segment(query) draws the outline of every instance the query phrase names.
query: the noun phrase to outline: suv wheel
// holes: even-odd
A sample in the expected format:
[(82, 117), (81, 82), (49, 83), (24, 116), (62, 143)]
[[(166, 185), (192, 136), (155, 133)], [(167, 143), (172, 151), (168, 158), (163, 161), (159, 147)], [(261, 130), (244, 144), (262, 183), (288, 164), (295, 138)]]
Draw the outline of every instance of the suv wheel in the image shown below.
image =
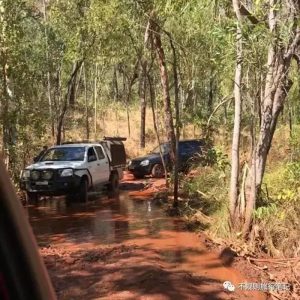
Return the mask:
[(164, 169), (162, 164), (155, 164), (152, 169), (151, 172), (152, 177), (156, 178), (160, 178), (164, 177), (165, 173)]
[(37, 204), (39, 199), (39, 195), (37, 193), (27, 192), (26, 195), (26, 202), (29, 204)]
[(109, 195), (113, 197), (114, 196), (118, 194), (119, 190), (119, 177), (117, 173), (112, 173), (110, 178), (110, 182), (108, 186), (109, 194)]

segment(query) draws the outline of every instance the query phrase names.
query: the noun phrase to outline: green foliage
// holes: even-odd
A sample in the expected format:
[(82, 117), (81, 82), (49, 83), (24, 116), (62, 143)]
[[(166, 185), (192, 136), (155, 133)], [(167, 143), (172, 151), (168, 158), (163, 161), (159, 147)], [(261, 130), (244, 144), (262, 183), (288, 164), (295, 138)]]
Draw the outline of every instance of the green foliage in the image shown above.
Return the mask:
[(300, 138), (299, 140), (300, 134), (300, 127), (299, 125), (295, 125), (293, 128), (292, 136), (290, 137), (289, 142), (291, 148), (290, 157), (289, 156), (290, 161), (294, 162), (299, 160), (300, 158)]
[(300, 212), (299, 207), (299, 197), (297, 202), (288, 203), (289, 200), (280, 197), (280, 201), (276, 203), (272, 203), (267, 206), (257, 208), (254, 214), (255, 225), (260, 228), (259, 232), (260, 240), (261, 242), (256, 245), (272, 256), (281, 253), (287, 256), (297, 256), (298, 250), (299, 252), (298, 238), (300, 234), (300, 229), (298, 217)]
[(287, 162), (282, 164), (267, 172), (265, 179), (265, 185), (268, 190), (269, 199), (277, 203), (282, 203), (295, 202), (300, 200), (299, 194), (300, 162)]
[[(72, 109), (75, 114), (67, 113), (64, 122), (64, 130), (71, 131), (79, 126), (83, 129), (87, 122), (74, 120), (73, 116), (85, 111), (85, 95), (87, 95), (87, 107), (90, 118), (93, 123), (94, 95), (98, 93), (96, 110), (102, 113), (102, 108), (114, 98), (118, 101), (118, 108), (124, 109), (124, 103), (129, 92), (129, 86), (136, 62), (143, 56), (147, 59), (153, 77), (158, 111), (162, 111), (162, 97), (158, 67), (151, 51), (147, 50), (144, 44), (145, 31), (149, 14), (154, 8), (157, 21), (163, 29), (171, 33), (177, 53), (180, 72), (182, 102), (182, 123), (194, 123), (200, 128), (205, 122), (218, 96), (231, 89), (231, 83), (227, 75), (232, 72), (234, 59), (233, 26), (232, 19), (222, 12), (231, 10), (225, 1), (194, 0), (188, 3), (184, 1), (160, 1), (139, 2), (130, 0), (98, 1), (83, 0), (65, 1), (45, 1), (45, 8), (42, 1), (29, 0), (23, 1), (3, 1), (5, 13), (1, 25), (0, 43), (8, 50), (7, 60), (9, 79), (13, 86), (14, 97), (10, 102), (6, 118), (16, 124), (18, 140), (13, 148), (18, 152), (24, 143), (39, 144), (41, 136), (50, 144), (50, 134), (52, 122), (56, 126), (63, 107), (73, 66), (76, 61), (84, 59), (86, 87), (83, 78), (83, 71), (76, 81), (76, 104)], [(134, 106), (138, 100), (138, 78), (135, 78), (129, 101)], [(162, 34), (163, 45), (168, 63), (172, 59), (169, 40), (166, 35)], [(114, 79), (117, 84), (118, 97), (114, 97)], [(213, 91), (212, 103), (208, 106), (207, 99)], [(173, 81), (172, 72), (169, 72), (171, 86)], [(49, 103), (48, 88), (50, 89), (51, 107)], [(172, 86), (171, 90), (172, 102), (174, 90)], [(95, 92), (95, 77), (98, 84)], [(94, 68), (97, 63), (97, 74)], [(0, 77), (1, 84), (4, 78)]]
[(193, 230), (198, 229), (205, 229), (214, 235), (225, 237), (227, 237), (229, 233), (228, 223), (228, 209), (226, 200), (228, 195), (228, 176), (224, 176), (223, 171), (215, 166), (211, 167), (199, 168), (196, 176), (191, 179), (183, 179), (182, 190), (186, 200), (185, 201), (181, 208), (182, 213)]
[(261, 245), (270, 255), (278, 255), (279, 251), (288, 256), (295, 256), (298, 250), (297, 239), (300, 235), (299, 216), (300, 212), (299, 207), (300, 207), (299, 184), (300, 166), (299, 162), (283, 162), (280, 164), (274, 164), (268, 171), (264, 179), (265, 189), (268, 192), (263, 195), (264, 198), (261, 206), (256, 209), (254, 213), (255, 224), (260, 227), (260, 235), (265, 244)]
[(183, 181), (183, 187), (182, 185), (183, 193), (188, 196), (189, 201), (193, 203), (194, 207), (196, 205), (204, 214), (209, 215), (213, 214), (223, 206), (224, 201), (223, 201), (226, 196), (228, 190), (226, 188), (222, 171), (214, 169), (210, 167), (206, 167), (199, 170), (200, 174), (198, 174), (194, 179), (188, 180)]
[(226, 169), (227, 168), (231, 165), (230, 164), (228, 156), (226, 153), (224, 153), (223, 149), (217, 147), (213, 147), (215, 148), (209, 150), (208, 153), (208, 157), (210, 157), (214, 160), (211, 161), (214, 162), (219, 170), (225, 173)]
[(202, 155), (202, 159), (203, 165), (212, 166), (216, 171), (220, 173), (220, 178), (225, 178), (226, 176), (227, 171), (229, 170), (230, 164), (228, 156), (221, 147), (213, 147), (206, 150), (208, 151), (203, 151)]
[(276, 204), (274, 203), (272, 203), (268, 206), (263, 206), (256, 209), (254, 213), (254, 218), (258, 220), (262, 220), (268, 218), (272, 217), (270, 216), (278, 217), (278, 208)]

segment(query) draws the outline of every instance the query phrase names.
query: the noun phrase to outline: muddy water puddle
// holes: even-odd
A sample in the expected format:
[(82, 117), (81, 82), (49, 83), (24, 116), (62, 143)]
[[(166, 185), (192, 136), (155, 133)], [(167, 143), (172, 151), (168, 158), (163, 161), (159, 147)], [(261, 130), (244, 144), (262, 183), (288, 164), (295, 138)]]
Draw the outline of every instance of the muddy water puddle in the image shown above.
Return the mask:
[(160, 207), (154, 204), (150, 201), (143, 201), (133, 200), (128, 197), (128, 193), (123, 192), (118, 198), (112, 199), (102, 196), (86, 204), (74, 203), (68, 203), (64, 198), (51, 199), (43, 200), (36, 206), (27, 207), (27, 211), (31, 225), (39, 243), (45, 244), (50, 243), (68, 243), (83, 244), (88, 242), (97, 245), (105, 245), (124, 242), (136, 238), (140, 229), (146, 229), (145, 236), (154, 237), (158, 235), (162, 229), (174, 229), (174, 224), (169, 219), (165, 217)]
[[(183, 222), (178, 219), (166, 216), (161, 206), (161, 202), (148, 199), (141, 200), (130, 197), (128, 192), (123, 191), (118, 198), (110, 199), (102, 195), (86, 204), (69, 203), (63, 198), (42, 200), (38, 205), (27, 208), (28, 217), (38, 242), (41, 248), (55, 249), (49, 268), (49, 272), (58, 293), (60, 299), (142, 299), (264, 299), (263, 295), (256, 293), (237, 291), (233, 293), (225, 292), (222, 285), (227, 279), (236, 285), (246, 281), (240, 273), (229, 266), (225, 266), (217, 254), (207, 249), (196, 234), (186, 231)], [(62, 257), (65, 253), (72, 258), (70, 266)], [(92, 255), (88, 265), (84, 259), (87, 255)]]

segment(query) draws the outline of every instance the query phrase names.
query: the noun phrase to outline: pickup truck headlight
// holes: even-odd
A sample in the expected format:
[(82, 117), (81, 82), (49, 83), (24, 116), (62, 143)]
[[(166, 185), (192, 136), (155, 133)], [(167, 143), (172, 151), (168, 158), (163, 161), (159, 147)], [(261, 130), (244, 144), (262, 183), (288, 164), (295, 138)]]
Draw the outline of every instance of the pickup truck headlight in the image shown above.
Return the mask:
[(47, 170), (42, 173), (42, 178), (46, 180), (50, 180), (51, 179), (53, 175), (53, 171), (49, 170)]
[(64, 169), (60, 171), (60, 176), (62, 177), (66, 177), (73, 176), (73, 169)]
[(23, 170), (22, 173), (21, 177), (24, 179), (26, 179), (30, 177), (30, 170)]
[(149, 164), (149, 160), (144, 160), (139, 164), (142, 166), (148, 166)]

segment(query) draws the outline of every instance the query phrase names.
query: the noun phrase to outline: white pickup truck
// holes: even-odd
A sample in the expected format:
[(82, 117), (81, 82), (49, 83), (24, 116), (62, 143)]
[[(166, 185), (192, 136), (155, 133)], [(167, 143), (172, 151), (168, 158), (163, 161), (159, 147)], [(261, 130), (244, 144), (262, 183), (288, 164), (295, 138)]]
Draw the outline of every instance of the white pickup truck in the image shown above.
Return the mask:
[(66, 195), (70, 198), (84, 202), (88, 201), (88, 191), (106, 186), (112, 194), (118, 193), (119, 181), (123, 176), (123, 170), (126, 164), (126, 155), (124, 145), (122, 141), (127, 140), (123, 138), (104, 138), (103, 140), (93, 143), (78, 142), (65, 143), (62, 145), (54, 146), (48, 149), (39, 160), (25, 168), (21, 173), (20, 184), (21, 189), (26, 192), (28, 202), (37, 202), (39, 195), (53, 196)]

